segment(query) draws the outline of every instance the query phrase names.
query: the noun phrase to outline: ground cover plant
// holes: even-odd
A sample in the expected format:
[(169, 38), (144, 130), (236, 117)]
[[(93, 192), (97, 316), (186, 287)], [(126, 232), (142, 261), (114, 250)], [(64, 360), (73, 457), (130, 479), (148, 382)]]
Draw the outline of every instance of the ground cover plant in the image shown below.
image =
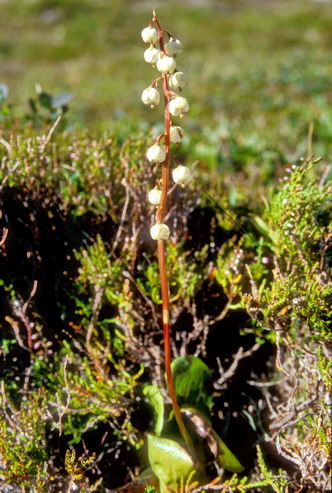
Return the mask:
[[(138, 104), (139, 96), (157, 72), (142, 69), (140, 29), (147, 24), (151, 12), (132, 1), (132, 15), (121, 2), (106, 7), (103, 2), (52, 2), (36, 2), (2, 3), (2, 34), (27, 23), (17, 44), (1, 37), (0, 49), (8, 68), (0, 82), (0, 158), (1, 338), (0, 489), (5, 492), (84, 491), (240, 491), (330, 491), (331, 397), (331, 168), (328, 151), (331, 147), (330, 67), (328, 63), (331, 11), (325, 3), (305, 2), (280, 5), (272, 2), (267, 9), (254, 3), (209, 2), (202, 10), (188, 4), (158, 8), (158, 18), (184, 40), (184, 53), (174, 59), (190, 76), (185, 95), (191, 106), (180, 127), (167, 116), (170, 98), (177, 113), (178, 87), (168, 87), (173, 62), (164, 58), (159, 68), (163, 81), (156, 81), (142, 95), (143, 102), (157, 105), (159, 90), (166, 98), (166, 126), (157, 123), (160, 113)], [(149, 57), (154, 50), (179, 51), (180, 43), (159, 30), (156, 18), (145, 35)], [(160, 191), (165, 201), (165, 173), (168, 163), (175, 173), (170, 182), (166, 208), (160, 210)], [(117, 54), (104, 48), (107, 32), (122, 45)], [(91, 38), (101, 55), (91, 74)], [(167, 158), (161, 168), (154, 149), (146, 154), (154, 141)], [(41, 35), (46, 42), (38, 51), (45, 76), (33, 57)], [(74, 74), (80, 65), (87, 84), (76, 84)], [(31, 69), (20, 75), (15, 62), (31, 63)], [(263, 38), (264, 44), (256, 58), (251, 49)], [(165, 307), (165, 272), (168, 276), (169, 296)], [(159, 234), (168, 236), (165, 255)], [(215, 63), (222, 50), (222, 72)], [(118, 104), (127, 114), (117, 114)], [(181, 98), (182, 112), (188, 107)], [(29, 83), (36, 84), (36, 96)], [(179, 84), (179, 74), (171, 84)], [(165, 352), (162, 324), (166, 335)]]

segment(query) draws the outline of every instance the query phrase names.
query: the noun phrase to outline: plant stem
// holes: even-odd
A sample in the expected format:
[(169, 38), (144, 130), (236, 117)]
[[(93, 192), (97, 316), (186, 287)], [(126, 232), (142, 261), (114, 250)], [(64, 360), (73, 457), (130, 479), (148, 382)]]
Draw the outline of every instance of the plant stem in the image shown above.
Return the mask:
[(167, 274), (165, 256), (165, 244), (164, 240), (158, 240), (158, 258), (161, 283), (162, 301), (162, 316), (164, 341), (165, 366), (168, 391), (170, 396), (175, 417), (179, 428), (185, 442), (189, 450), (193, 453), (193, 446), (192, 441), (185, 427), (175, 393), (174, 385), (171, 368), (171, 351), (170, 338), (169, 315), (169, 292)]
[[(158, 240), (158, 257), (161, 285), (162, 307), (162, 317), (164, 341), (165, 366), (168, 391), (170, 396), (175, 417), (182, 436), (189, 450), (194, 453), (192, 441), (184, 424), (179, 406), (177, 400), (175, 392), (171, 368), (171, 352), (169, 318), (169, 286), (166, 266), (165, 245), (165, 240)], [(168, 74), (162, 74), (164, 101), (164, 119), (165, 123), (164, 138), (166, 150), (166, 157), (162, 165), (162, 191), (160, 204), (157, 211), (156, 218), (157, 223), (163, 223), (166, 212), (169, 181), (170, 147), (171, 147), (170, 136), (171, 117), (169, 110), (169, 104), (170, 94), (168, 84)], [(160, 27), (159, 23), (155, 20), (158, 27), (160, 49), (164, 52), (163, 33)]]

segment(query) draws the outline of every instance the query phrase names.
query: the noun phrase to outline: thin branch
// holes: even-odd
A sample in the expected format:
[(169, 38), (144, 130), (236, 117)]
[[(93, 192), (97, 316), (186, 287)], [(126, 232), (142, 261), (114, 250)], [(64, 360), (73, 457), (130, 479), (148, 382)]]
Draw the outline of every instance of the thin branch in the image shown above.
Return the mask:
[(6, 149), (9, 156), (10, 158), (12, 155), (12, 147), (9, 142), (8, 142), (2, 137), (0, 137), (0, 144), (2, 144)]
[(86, 338), (86, 342), (87, 346), (89, 346), (91, 337), (97, 321), (100, 312), (102, 299), (104, 293), (104, 289), (96, 284), (95, 289), (95, 295), (94, 302), (92, 310), (92, 315), (87, 332)]
[(4, 177), (0, 186), (0, 191), (2, 190), (5, 184), (9, 178), (11, 174), (13, 174), (16, 169), (17, 169), (20, 164), (19, 160), (7, 173), (8, 174)]
[(1, 248), (4, 244), (7, 238), (9, 230), (8, 228), (4, 228), (3, 233), (2, 239), (0, 241), (0, 246)]
[(243, 347), (240, 347), (235, 355), (233, 355), (233, 361), (229, 368), (224, 372), (219, 358), (217, 358), (218, 365), (221, 376), (213, 386), (217, 389), (221, 389), (224, 383), (234, 375), (238, 366), (239, 362), (243, 359), (250, 356), (259, 349), (261, 345), (257, 343), (251, 348), (243, 353)]
[(122, 212), (118, 229), (113, 243), (111, 252), (112, 254), (115, 250), (119, 242), (124, 225), (125, 220), (127, 213), (130, 198), (129, 187), (125, 178), (123, 178), (121, 182), (125, 189), (126, 195), (125, 201)]
[(43, 153), (53, 134), (56, 128), (60, 122), (62, 117), (62, 114), (60, 114), (54, 122), (49, 131), (47, 135), (43, 138), (41, 146), (41, 153)]

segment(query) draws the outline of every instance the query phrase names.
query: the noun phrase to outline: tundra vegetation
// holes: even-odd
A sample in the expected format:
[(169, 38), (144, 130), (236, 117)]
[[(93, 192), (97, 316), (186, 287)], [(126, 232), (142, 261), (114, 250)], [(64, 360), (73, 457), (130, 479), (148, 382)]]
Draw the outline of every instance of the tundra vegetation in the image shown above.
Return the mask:
[(312, 1), (270, 2), (268, 6), (251, 2), (209, 1), (201, 8), (189, 2), (162, 4), (155, 17), (141, 2), (81, 1), (1, 1), (0, 38), (0, 227), (1, 371), (0, 394), (0, 490), (6, 492), (195, 492), (331, 492), (331, 335), (332, 295), (331, 272), (331, 150), (332, 146), (331, 41), (332, 8), (328, 3)]

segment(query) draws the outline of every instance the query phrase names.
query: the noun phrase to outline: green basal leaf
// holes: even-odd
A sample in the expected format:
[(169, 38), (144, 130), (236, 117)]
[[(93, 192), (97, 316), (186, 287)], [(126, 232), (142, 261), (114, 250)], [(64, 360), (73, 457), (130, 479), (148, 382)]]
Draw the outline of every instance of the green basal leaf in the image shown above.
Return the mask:
[(217, 456), (217, 460), (220, 465), (221, 466), (228, 471), (235, 472), (242, 472), (245, 468), (217, 434), (214, 430), (212, 430), (214, 438), (217, 444), (218, 450)]
[(143, 390), (143, 394), (147, 397), (150, 404), (153, 408), (155, 412), (156, 416), (155, 433), (159, 436), (162, 430), (164, 422), (164, 404), (162, 395), (160, 389), (155, 385), (146, 385)]
[(160, 493), (169, 493), (178, 491), (181, 481), (185, 481), (187, 477), (195, 471), (195, 466), (189, 454), (179, 445), (175, 441), (150, 435), (148, 435), (148, 451), (149, 461), (153, 471), (160, 483)]
[(195, 431), (202, 439), (206, 440), (209, 447), (216, 460), (222, 468), (232, 472), (240, 472), (244, 470), (243, 466), (237, 458), (212, 428), (209, 419), (195, 409), (187, 408), (182, 410), (183, 414), (189, 419), (191, 424)]
[(190, 356), (180, 357), (172, 361), (172, 370), (176, 395), (179, 399), (180, 406), (186, 405), (193, 406), (196, 408), (203, 408), (203, 410), (209, 410), (212, 404), (212, 396), (207, 387), (207, 383), (211, 376), (211, 372), (207, 365), (198, 357)]

